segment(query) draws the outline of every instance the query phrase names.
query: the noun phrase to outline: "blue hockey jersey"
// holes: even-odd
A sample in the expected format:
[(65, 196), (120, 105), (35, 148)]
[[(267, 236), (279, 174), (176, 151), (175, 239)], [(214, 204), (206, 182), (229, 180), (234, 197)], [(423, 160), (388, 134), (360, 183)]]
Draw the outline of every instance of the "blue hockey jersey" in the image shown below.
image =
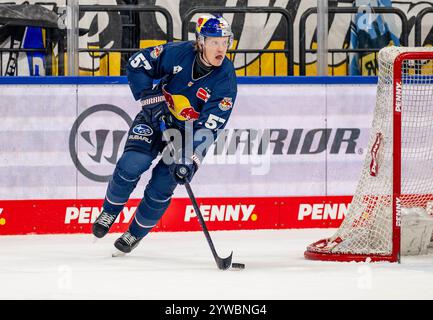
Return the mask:
[[(230, 116), (237, 94), (236, 74), (232, 62), (226, 57), (220, 67), (213, 68), (211, 72), (206, 75), (196, 79), (193, 76), (193, 67), (195, 59), (198, 59), (193, 42), (189, 41), (174, 42), (141, 50), (130, 58), (128, 68), (128, 79), (131, 90), (136, 100), (142, 99), (155, 94), (152, 89), (154, 80), (163, 79), (162, 91), (176, 127), (184, 130), (186, 121), (193, 122), (194, 131), (201, 129), (211, 130), (215, 140), (219, 131), (225, 127)], [(194, 141), (194, 150), (200, 142)]]

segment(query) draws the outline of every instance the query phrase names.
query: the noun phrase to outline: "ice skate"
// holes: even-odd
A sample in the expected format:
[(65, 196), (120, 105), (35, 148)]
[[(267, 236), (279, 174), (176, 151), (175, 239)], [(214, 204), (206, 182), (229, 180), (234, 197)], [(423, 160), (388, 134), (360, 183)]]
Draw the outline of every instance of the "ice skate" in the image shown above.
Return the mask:
[(105, 236), (106, 235), (116, 219), (116, 216), (103, 211), (102, 212), (98, 217), (92, 226), (92, 231), (93, 235), (97, 238), (101, 238)]
[(128, 230), (119, 238), (115, 241), (114, 245), (119, 252), (117, 252), (113, 253), (113, 257), (125, 255), (127, 253), (129, 253), (138, 245), (142, 238), (138, 237), (136, 237), (129, 232), (129, 230)]

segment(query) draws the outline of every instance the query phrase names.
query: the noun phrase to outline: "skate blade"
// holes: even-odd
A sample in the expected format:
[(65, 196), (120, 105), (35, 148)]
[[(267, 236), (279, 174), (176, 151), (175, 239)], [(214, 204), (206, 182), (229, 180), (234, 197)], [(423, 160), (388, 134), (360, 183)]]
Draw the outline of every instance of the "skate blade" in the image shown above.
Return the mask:
[(99, 238), (98, 238), (95, 236), (93, 236), (92, 244), (93, 243), (94, 244), (98, 242)]
[(112, 253), (112, 257), (122, 257), (126, 255), (126, 253), (122, 252), (121, 251), (116, 249), (117, 250)]

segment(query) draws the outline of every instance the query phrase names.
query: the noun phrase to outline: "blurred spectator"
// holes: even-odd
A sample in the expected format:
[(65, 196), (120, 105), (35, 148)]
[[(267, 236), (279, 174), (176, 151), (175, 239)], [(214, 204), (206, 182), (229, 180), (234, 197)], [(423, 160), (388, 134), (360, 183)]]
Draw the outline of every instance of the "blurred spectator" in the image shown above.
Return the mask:
[[(354, 49), (379, 49), (391, 45), (400, 46), (399, 38), (395, 35), (394, 18), (393, 14), (379, 14), (375, 13), (372, 7), (392, 7), (392, 0), (356, 0), (353, 6), (360, 7), (359, 13), (355, 15), (351, 25), (350, 47)], [(376, 75), (378, 67), (376, 54), (368, 51), (364, 53), (357, 53), (351, 54), (350, 65), (350, 75)]]

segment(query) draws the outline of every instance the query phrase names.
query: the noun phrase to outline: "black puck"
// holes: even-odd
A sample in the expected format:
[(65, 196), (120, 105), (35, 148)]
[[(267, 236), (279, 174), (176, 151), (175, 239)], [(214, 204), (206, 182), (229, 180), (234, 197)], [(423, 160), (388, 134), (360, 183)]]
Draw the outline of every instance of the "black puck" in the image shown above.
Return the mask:
[(240, 269), (244, 269), (245, 268), (245, 264), (239, 263), (232, 263), (232, 268)]

